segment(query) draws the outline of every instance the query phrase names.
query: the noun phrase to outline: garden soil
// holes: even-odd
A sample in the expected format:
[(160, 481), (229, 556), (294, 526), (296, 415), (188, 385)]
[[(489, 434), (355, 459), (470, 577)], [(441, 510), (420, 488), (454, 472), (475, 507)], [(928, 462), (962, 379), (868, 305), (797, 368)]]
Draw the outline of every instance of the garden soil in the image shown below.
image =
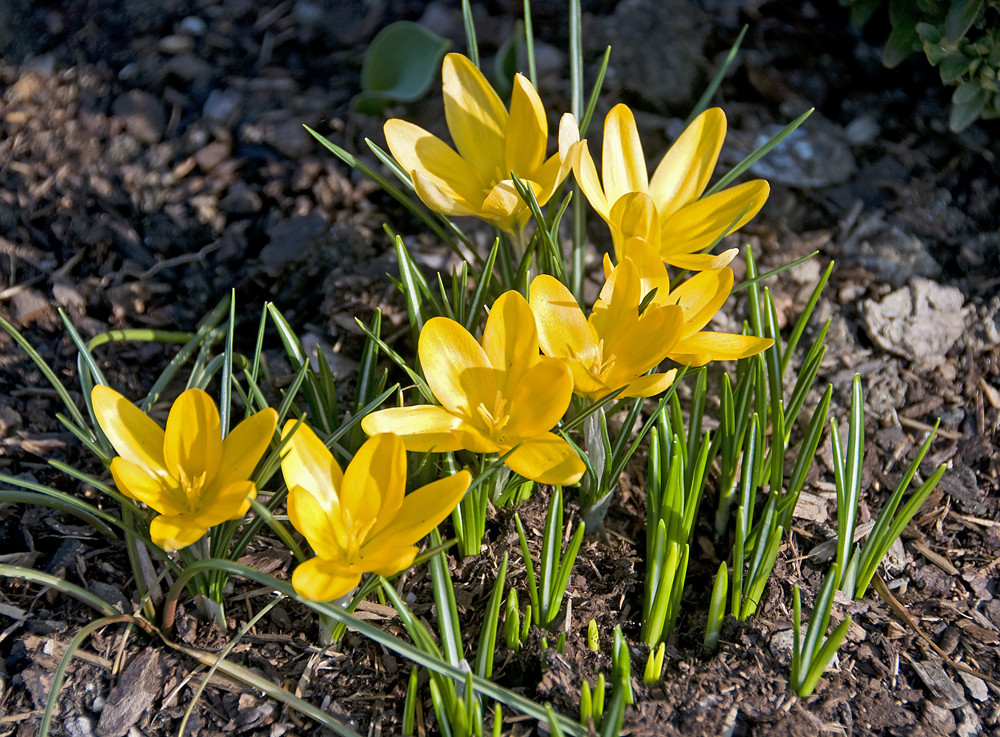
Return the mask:
[[(563, 653), (532, 633), (518, 654), (498, 646), (494, 680), (571, 716), (577, 714), (581, 680), (609, 674), (612, 631), (620, 626), (631, 647), (635, 704), (626, 710), (623, 735), (972, 735), (1000, 734), (1000, 515), (997, 450), (1000, 415), (1000, 138), (996, 122), (981, 122), (956, 135), (947, 129), (949, 93), (920, 58), (888, 71), (880, 62), (885, 20), (858, 32), (836, 2), (595, 0), (583, 5), (588, 84), (606, 44), (612, 60), (590, 136), (595, 151), (603, 115), (620, 100), (636, 109), (645, 149), (658, 160), (744, 23), (750, 30), (716, 98), (728, 113), (729, 131), (719, 170), (727, 170), (795, 115), (816, 108), (799, 131), (754, 170), (773, 184), (763, 213), (726, 244), (751, 249), (765, 271), (818, 251), (813, 259), (767, 281), (782, 327), (794, 322), (828, 262), (837, 262), (803, 341), (831, 321), (818, 386), (834, 385), (833, 416), (843, 429), (853, 376), (862, 376), (868, 421), (860, 522), (874, 518), (932, 424), (942, 422), (918, 481), (941, 462), (950, 468), (880, 570), (886, 593), (834, 604), (834, 620), (853, 615), (846, 641), (812, 697), (800, 700), (787, 686), (793, 586), (800, 586), (808, 612), (826, 568), (822, 544), (836, 537), (832, 454), (825, 438), (757, 614), (742, 623), (728, 617), (717, 654), (701, 654), (712, 577), (732, 544), (710, 528), (716, 494), (710, 483), (694, 538), (681, 616), (667, 647), (662, 681), (642, 686), (647, 650), (638, 643), (644, 568), (644, 464), (629, 466), (604, 529), (586, 538), (569, 581)], [(248, 352), (264, 301), (275, 302), (311, 349), (324, 349), (346, 397), (364, 344), (357, 324), (382, 309), (385, 336), (403, 352), (413, 351), (403, 305), (389, 278), (397, 269), (387, 224), (429, 270), (451, 267), (450, 254), (395, 202), (316, 143), (303, 124), (373, 163), (364, 139), (382, 143), (381, 119), (351, 112), (366, 47), (379, 28), (397, 19), (419, 20), (464, 49), (461, 18), (455, 4), (389, 0), (322, 3), (305, 0), (71, 0), (34, 3), (8, 0), (0, 9), (0, 312), (26, 336), (68, 387), (78, 386), (75, 353), (59, 311), (86, 337), (117, 328), (190, 329), (234, 289)], [(319, 735), (320, 729), (299, 713), (217, 674), (194, 700), (207, 671), (177, 646), (217, 652), (272, 596), (238, 579), (228, 597), (229, 633), (203, 622), (186, 600), (170, 642), (116, 624), (95, 631), (69, 665), (51, 734), (106, 737), (175, 735), (189, 707), (186, 735)], [(267, 612), (227, 656), (368, 735), (399, 734), (409, 663), (354, 633), (325, 649), (311, 612), (287, 600)], [(36, 735), (56, 668), (72, 637), (99, 615), (55, 590), (7, 577), (0, 582), (0, 737)], [(61, 576), (129, 612), (136, 605), (124, 546), (51, 509), (0, 504), (0, 561)], [(54, 458), (102, 474), (56, 418), (61, 402), (26, 354), (4, 334), (0, 339), (0, 472), (103, 501), (47, 465)], [(510, 511), (490, 517), (482, 554), (452, 563), (459, 614), (472, 650), (501, 558), (510, 553), (510, 582), (526, 602), (525, 571)], [(568, 101), (566, 9), (560, 1), (535, 2), (540, 91), (553, 123)], [(126, 395), (142, 396), (176, 349), (131, 341), (96, 350), (102, 368)], [(521, 3), (496, 0), (474, 7), (485, 68), (514, 31)], [(266, 535), (252, 545), (243, 561), (279, 577), (290, 576), (291, 556)], [(389, 111), (444, 134), (438, 81), (424, 99)], [(417, 616), (435, 622), (426, 566), (398, 580)], [(267, 334), (268, 392), (275, 399), (294, 375), (274, 334)], [(519, 508), (533, 546), (539, 542), (547, 495), (543, 490)], [(417, 734), (437, 734), (425, 674), (420, 677)], [(361, 614), (396, 635), (407, 637), (393, 610), (373, 602)], [(548, 728), (505, 709), (505, 735), (548, 734)], [(596, 278), (608, 239), (602, 222), (592, 222), (590, 263)], [(715, 324), (736, 331), (745, 311), (742, 293)], [(585, 628), (593, 618), (600, 634), (599, 653), (587, 649)], [(492, 238), (470, 223), (484, 247)]]

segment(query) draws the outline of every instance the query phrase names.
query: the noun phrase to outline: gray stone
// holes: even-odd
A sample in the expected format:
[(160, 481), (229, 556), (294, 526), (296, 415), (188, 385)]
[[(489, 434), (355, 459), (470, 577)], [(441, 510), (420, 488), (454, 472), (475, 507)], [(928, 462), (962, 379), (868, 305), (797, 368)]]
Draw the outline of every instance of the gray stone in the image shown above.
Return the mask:
[(965, 331), (964, 294), (957, 288), (944, 286), (922, 278), (915, 278), (911, 286), (890, 293), (879, 304), (870, 299), (864, 302), (861, 309), (869, 335), (883, 349), (908, 359), (923, 368), (933, 368), (944, 363), (945, 355)]
[(120, 119), (129, 133), (144, 144), (157, 144), (162, 139), (166, 125), (166, 119), (160, 101), (151, 94), (142, 90), (134, 89), (125, 93), (114, 100), (111, 107), (112, 113)]
[[(857, 164), (847, 142), (847, 136), (840, 126), (815, 113), (791, 133), (765, 156), (750, 167), (750, 171), (757, 176), (789, 186), (804, 188), (818, 188), (847, 182), (857, 172)], [(765, 127), (755, 142), (754, 149), (764, 144), (781, 130), (784, 126), (775, 125)]]
[(609, 44), (614, 49), (609, 66), (609, 77), (621, 89), (642, 100), (655, 110), (668, 111), (687, 110), (703, 89), (706, 67), (704, 48), (711, 27), (708, 16), (696, 3), (689, 0), (625, 0), (617, 4), (612, 17), (595, 19), (585, 25), (584, 36), (591, 48), (603, 50)]

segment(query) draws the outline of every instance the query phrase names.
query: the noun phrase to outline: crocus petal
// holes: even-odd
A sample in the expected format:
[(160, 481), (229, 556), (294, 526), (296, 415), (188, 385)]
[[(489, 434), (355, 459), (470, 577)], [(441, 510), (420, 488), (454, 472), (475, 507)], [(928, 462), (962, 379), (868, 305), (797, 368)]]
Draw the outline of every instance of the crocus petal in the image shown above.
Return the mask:
[(704, 249), (723, 236), (739, 229), (753, 218), (765, 203), (769, 192), (769, 184), (763, 180), (754, 180), (724, 190), (687, 205), (669, 216), (660, 213), (661, 230), (660, 243), (661, 253), (693, 253)]
[(662, 217), (668, 217), (684, 206), (698, 199), (706, 187), (714, 168), (726, 134), (726, 118), (721, 108), (711, 108), (700, 114), (686, 129), (670, 148), (657, 167), (649, 184), (650, 192)]
[(365, 569), (381, 576), (391, 576), (411, 566), (419, 550), (414, 546), (396, 548), (381, 548), (374, 554), (370, 555), (366, 549), (362, 549), (362, 559)]
[(543, 105), (536, 91), (529, 81), (522, 74), (515, 74), (505, 138), (505, 159), (507, 170), (503, 172), (505, 179), (513, 171), (521, 178), (528, 176), (538, 168), (544, 160), (548, 133), (548, 128)]
[(322, 501), (308, 490), (300, 486), (290, 486), (286, 502), (289, 518), (294, 528), (304, 536), (318, 556), (325, 558), (343, 557), (350, 542), (341, 520), (339, 501), (328, 498)]
[(368, 535), (376, 532), (376, 520), (382, 528), (396, 515), (403, 500), (406, 483), (406, 453), (403, 442), (399, 436), (391, 434), (377, 434), (363, 444), (345, 471), (340, 497), (342, 518), (349, 535), (360, 541)]
[(295, 591), (303, 598), (319, 602), (336, 600), (351, 592), (360, 582), (361, 572), (355, 571), (336, 560), (329, 560), (317, 557), (306, 561), (298, 565), (293, 572), (292, 581)]
[(624, 195), (631, 192), (648, 192), (648, 179), (644, 155), (633, 115), (627, 106), (618, 103), (609, 113), (605, 121), (602, 155), (602, 178), (605, 194), (609, 202), (614, 202)]
[(523, 441), (506, 459), (505, 464), (521, 476), (539, 483), (558, 485), (567, 485), (575, 483), (580, 479), (585, 471), (585, 465), (576, 452), (564, 439), (552, 433), (547, 433), (542, 436)]
[(418, 355), (429, 387), (439, 402), (449, 411), (469, 418), (481, 402), (485, 401), (492, 407), (497, 389), (495, 373), (483, 348), (459, 323), (444, 317), (435, 317), (425, 323), (418, 340)]
[(285, 483), (289, 490), (296, 486), (300, 486), (316, 498), (321, 507), (329, 513), (339, 509), (339, 490), (342, 485), (342, 471), (330, 452), (309, 426), (289, 419), (282, 431), (282, 440), (288, 439), (281, 462), (281, 468)]
[(435, 180), (419, 170), (410, 171), (415, 191), (421, 201), (431, 210), (449, 216), (482, 216), (481, 193), (477, 191), (475, 200), (469, 200), (459, 195), (453, 190), (440, 186)]
[(509, 421), (504, 430), (505, 438), (532, 438), (546, 433), (553, 428), (566, 412), (573, 394), (574, 382), (569, 370), (561, 359), (547, 357), (523, 373), (510, 396), (510, 408)]
[(675, 362), (685, 365), (699, 366), (714, 360), (734, 360), (758, 354), (772, 345), (773, 341), (769, 339), (733, 334), (702, 331), (676, 343), (669, 356)]
[(552, 196), (557, 187), (561, 184), (568, 174), (571, 168), (568, 162), (560, 158), (560, 154), (555, 154), (550, 157), (536, 170), (532, 184), (536, 199), (539, 205), (545, 205)]
[(488, 181), (485, 175), (479, 171), (442, 140), (420, 127), (400, 119), (390, 119), (385, 124), (383, 130), (389, 149), (395, 159), (406, 172), (418, 171), (436, 187), (465, 202), (478, 200)]
[(669, 389), (674, 382), (677, 370), (672, 369), (664, 373), (656, 373), (642, 376), (635, 379), (628, 384), (627, 388), (620, 396), (629, 398), (650, 397), (660, 394)]
[(98, 385), (92, 389), (92, 402), (96, 418), (102, 430), (118, 454), (125, 459), (142, 467), (153, 473), (165, 472), (165, 465), (163, 456), (164, 432), (160, 426), (122, 395), (111, 388)]
[[(670, 291), (670, 281), (666, 266), (656, 250), (645, 240), (638, 238), (630, 238), (625, 243), (623, 249), (623, 260), (630, 260), (635, 266), (640, 278), (642, 300), (652, 289), (656, 290), (652, 305), (662, 304)], [(606, 258), (604, 269), (606, 278), (611, 274), (610, 260)]]
[(651, 369), (661, 362), (676, 343), (680, 335), (683, 324), (683, 312), (679, 307), (667, 305), (649, 309), (644, 313), (641, 319), (633, 323), (615, 344), (611, 355), (605, 354), (605, 358), (614, 360), (604, 379), (609, 385), (615, 387), (628, 383)]
[(445, 409), (434, 405), (419, 405), (410, 407), (392, 408), (376, 411), (366, 416), (362, 421), (362, 428), (368, 435), (393, 432), (402, 438), (407, 450), (419, 452), (445, 452), (458, 450), (463, 447), (454, 432), (464, 425), (463, 420)]
[[(489, 363), (497, 372), (497, 388), (504, 396), (508, 396), (512, 384), (520, 380), (521, 373), (539, 360), (539, 348), (535, 317), (527, 301), (516, 291), (511, 290), (502, 294), (494, 303), (488, 316), (481, 341), (483, 351)], [(487, 387), (484, 398), (492, 400)], [(486, 406), (491, 409), (494, 402), (486, 401)]]
[(143, 466), (127, 460), (121, 456), (113, 458), (110, 468), (116, 485), (123, 494), (143, 503), (162, 514), (182, 514), (185, 510), (183, 500), (171, 492), (171, 487), (165, 483), (166, 479), (152, 474)]
[(504, 162), (504, 141), (508, 118), (507, 112), (502, 102), (479, 69), (466, 56), (450, 52), (445, 58), (442, 65), (443, 90), (445, 114), (449, 131), (461, 156), (480, 172), (494, 172), (502, 169)]
[(153, 518), (150, 524), (150, 537), (153, 543), (165, 551), (169, 552), (181, 549), (190, 545), (199, 540), (207, 531), (207, 527), (199, 525), (188, 515), (169, 516), (161, 515)]
[(665, 262), (678, 268), (693, 271), (699, 271), (717, 269), (727, 266), (738, 253), (738, 249), (732, 248), (718, 255), (693, 253), (687, 254), (676, 254), (672, 253), (666, 254), (661, 251), (661, 256)]
[[(505, 225), (504, 229), (512, 233), (515, 214), (526, 207), (514, 186), (512, 180), (507, 179), (496, 183), (488, 192), (480, 208), (482, 216), (486, 218), (496, 218), (498, 222)], [(525, 182), (530, 186), (531, 182)]]
[(277, 412), (269, 407), (241, 421), (227, 436), (222, 443), (222, 459), (213, 483), (223, 487), (237, 481), (248, 479), (273, 438), (278, 418)]
[(365, 545), (365, 550), (390, 549), (412, 545), (420, 540), (449, 515), (466, 493), (472, 479), (471, 474), (464, 470), (426, 485), (406, 495), (396, 517), (377, 534), (369, 538)]
[(250, 507), (250, 500), (256, 498), (256, 488), (254, 483), (247, 480), (232, 483), (217, 489), (211, 488), (200, 501), (199, 510), (193, 519), (194, 523), (208, 528), (213, 527), (225, 521), (240, 519), (246, 514)]
[(638, 319), (638, 309), (641, 299), (641, 282), (633, 261), (626, 260), (620, 262), (612, 271), (602, 289), (599, 300), (594, 305), (589, 321), (600, 338), (603, 342), (603, 351), (605, 359), (615, 349), (615, 345), (630, 327), (634, 325)]
[(610, 217), (610, 207), (599, 177), (594, 161), (590, 153), (586, 139), (572, 146), (569, 154), (576, 179), (586, 197), (596, 212), (607, 222)]
[(732, 269), (727, 268), (703, 271), (693, 276), (673, 290), (666, 299), (668, 303), (680, 306), (684, 314), (684, 325), (680, 339), (686, 338), (702, 329), (717, 313), (731, 292), (734, 279)]
[(654, 248), (660, 242), (660, 222), (658, 214), (652, 199), (649, 195), (641, 192), (632, 192), (624, 195), (615, 202), (611, 209), (610, 220), (619, 231), (624, 239), (639, 238), (649, 242)]
[(598, 337), (569, 289), (551, 275), (539, 275), (532, 281), (529, 292), (531, 310), (535, 317), (539, 344), (543, 352), (549, 356), (573, 359), (594, 357), (599, 359)]
[(182, 393), (173, 404), (167, 418), (164, 443), (164, 458), (167, 470), (177, 479), (185, 475), (189, 478), (203, 476), (208, 480), (215, 476), (222, 458), (222, 444), (220, 418), (214, 402), (202, 389), (192, 388)]

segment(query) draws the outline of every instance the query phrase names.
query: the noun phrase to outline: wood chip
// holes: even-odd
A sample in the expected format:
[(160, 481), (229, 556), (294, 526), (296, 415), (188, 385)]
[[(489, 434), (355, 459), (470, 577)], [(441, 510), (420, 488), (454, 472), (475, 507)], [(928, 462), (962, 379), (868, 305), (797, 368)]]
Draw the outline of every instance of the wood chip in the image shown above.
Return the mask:
[(940, 700), (940, 705), (949, 709), (956, 709), (968, 703), (964, 694), (946, 672), (940, 662), (934, 661), (918, 661), (907, 658), (925, 685), (933, 696)]

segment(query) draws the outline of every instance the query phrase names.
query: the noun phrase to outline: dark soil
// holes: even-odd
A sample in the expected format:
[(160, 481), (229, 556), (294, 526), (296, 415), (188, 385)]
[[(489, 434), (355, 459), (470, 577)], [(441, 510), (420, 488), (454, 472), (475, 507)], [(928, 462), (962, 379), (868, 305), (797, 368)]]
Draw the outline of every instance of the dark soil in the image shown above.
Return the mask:
[[(847, 641), (812, 697), (803, 701), (792, 693), (775, 634), (789, 629), (794, 584), (809, 608), (827, 565), (806, 556), (836, 533), (830, 445), (827, 439), (758, 613), (744, 623), (728, 619), (717, 655), (700, 655), (712, 575), (730, 548), (704, 525), (696, 531), (683, 609), (660, 684), (642, 687), (646, 651), (638, 643), (643, 571), (643, 471), (630, 468), (604, 532), (585, 541), (568, 588), (572, 609), (565, 653), (541, 649), (537, 632), (517, 655), (499, 646), (494, 679), (570, 716), (578, 711), (580, 683), (610, 672), (611, 632), (619, 625), (633, 646), (635, 705), (626, 711), (625, 735), (978, 735), (1000, 731), (1000, 688), (942, 663), (922, 634), (953, 659), (986, 676), (1000, 675), (1000, 455), (1000, 139), (995, 121), (953, 135), (946, 129), (948, 94), (920, 58), (888, 71), (880, 64), (880, 21), (861, 34), (835, 2), (648, 2), (584, 3), (589, 58), (595, 62), (607, 42), (614, 46), (612, 66), (595, 121), (620, 99), (637, 109), (647, 154), (662, 152), (743, 22), (751, 28), (720, 96), (731, 126), (721, 168), (737, 163), (767, 134), (811, 106), (817, 110), (794, 142), (765, 160), (773, 194), (761, 215), (732, 241), (751, 245), (765, 271), (818, 249), (818, 257), (768, 282), (783, 326), (794, 321), (829, 259), (838, 262), (812, 324), (832, 320), (820, 384), (833, 383), (835, 415), (843, 425), (854, 373), (863, 376), (869, 422), (861, 521), (872, 519), (935, 419), (942, 425), (923, 472), (944, 461), (951, 467), (882, 572), (896, 600), (838, 601), (834, 619), (854, 614)], [(241, 0), (67, 0), (61, 3), (9, 0), (0, 11), (0, 315), (20, 329), (69, 387), (75, 385), (75, 351), (58, 316), (61, 309), (84, 337), (125, 326), (188, 329), (234, 288), (242, 316), (253, 326), (264, 301), (273, 301), (308, 341), (327, 347), (337, 378), (349, 384), (362, 344), (356, 323), (382, 308), (391, 335), (406, 315), (387, 276), (397, 270), (384, 222), (403, 235), (423, 264), (441, 269), (448, 255), (393, 201), (327, 153), (303, 130), (303, 123), (368, 159), (364, 137), (381, 143), (381, 121), (350, 112), (366, 44), (380, 27), (399, 18), (423, 19), (464, 48), (460, 16), (452, 3)], [(229, 657), (370, 735), (398, 733), (410, 664), (353, 633), (325, 651), (309, 611), (285, 601), (254, 627)], [(196, 661), (155, 639), (113, 625), (94, 634), (69, 667), (53, 735), (174, 735), (204, 673)], [(97, 615), (69, 598), (10, 577), (0, 582), (0, 735), (35, 735), (55, 669), (71, 637)], [(98, 498), (48, 467), (54, 457), (100, 472), (58, 422), (59, 400), (21, 349), (0, 333), (0, 472)], [(124, 548), (52, 510), (0, 504), (0, 561), (55, 574), (129, 608), (133, 589)], [(251, 691), (216, 676), (197, 701), (186, 735), (317, 734), (307, 719)], [(500, 559), (510, 553), (510, 582), (525, 597), (524, 568), (511, 515), (502, 512), (489, 522), (485, 552), (453, 567), (460, 615), (471, 650)], [(536, 30), (546, 49), (539, 88), (550, 111), (567, 109), (565, 10), (560, 2), (535, 3)], [(118, 388), (135, 397), (146, 391), (172, 350), (129, 342), (98, 354)], [(510, 33), (521, 3), (493, 2), (476, 8), (482, 52), (491, 56)], [(174, 634), (179, 644), (217, 652), (231, 637), (199, 621), (188, 601)], [(234, 632), (267, 603), (270, 593), (237, 581), (228, 612)], [(434, 623), (426, 567), (400, 579), (416, 614)], [(290, 574), (290, 556), (265, 537), (246, 560), (282, 578)], [(392, 112), (440, 130), (440, 101), (433, 90), (426, 100)], [(519, 513), (538, 540), (546, 505), (536, 496)], [(372, 603), (364, 616), (405, 637), (394, 612)], [(267, 350), (277, 385), (290, 372), (272, 335)], [(419, 734), (437, 733), (425, 681)], [(586, 648), (586, 624), (593, 617), (602, 635), (599, 654)], [(514, 718), (509, 734), (531, 734), (535, 723)], [(718, 329), (737, 329), (739, 303)], [(607, 247), (605, 229), (593, 225), (594, 244)], [(126, 693), (134, 697), (132, 711), (117, 707)]]

